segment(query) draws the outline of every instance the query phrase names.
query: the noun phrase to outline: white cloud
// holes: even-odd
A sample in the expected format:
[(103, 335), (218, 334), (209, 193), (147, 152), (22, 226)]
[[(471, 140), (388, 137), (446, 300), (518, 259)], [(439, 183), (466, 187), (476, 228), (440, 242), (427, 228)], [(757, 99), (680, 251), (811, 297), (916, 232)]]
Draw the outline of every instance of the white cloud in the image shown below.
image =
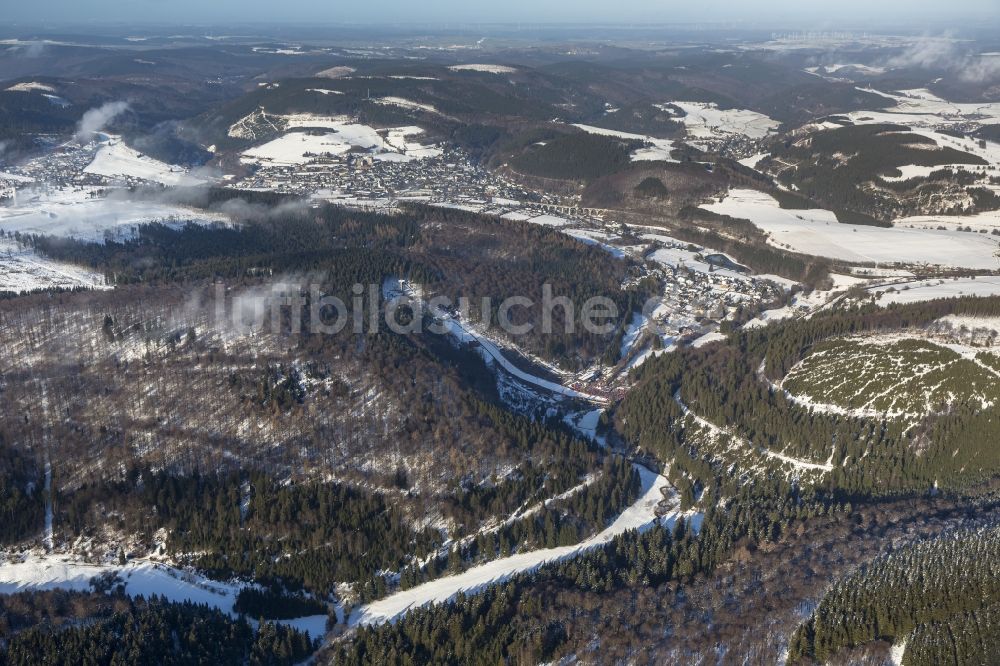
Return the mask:
[(88, 142), (93, 134), (105, 128), (114, 118), (128, 110), (129, 106), (127, 102), (121, 101), (107, 103), (99, 107), (91, 109), (84, 113), (78, 125), (75, 139), (82, 144)]
[(901, 53), (887, 60), (887, 66), (893, 68), (916, 68), (949, 72), (959, 77), (962, 81), (979, 83), (1000, 78), (1000, 58), (982, 56), (976, 53), (971, 53), (952, 37), (947, 35), (939, 37), (925, 37), (909, 46)]

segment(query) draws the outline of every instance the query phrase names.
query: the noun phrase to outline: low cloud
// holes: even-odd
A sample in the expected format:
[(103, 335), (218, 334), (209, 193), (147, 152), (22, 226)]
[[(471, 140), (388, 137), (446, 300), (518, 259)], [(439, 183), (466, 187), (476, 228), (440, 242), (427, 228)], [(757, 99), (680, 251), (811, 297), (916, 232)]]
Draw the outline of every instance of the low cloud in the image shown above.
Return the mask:
[(226, 214), (236, 221), (259, 221), (283, 215), (292, 215), (304, 212), (309, 206), (309, 202), (305, 200), (295, 199), (273, 206), (267, 206), (253, 203), (249, 203), (242, 199), (234, 198), (212, 207), (213, 211)]
[[(111, 190), (103, 200), (114, 204), (140, 202), (189, 207), (224, 216), (234, 223), (253, 222), (263, 222), (283, 217), (303, 214), (309, 210), (314, 202), (308, 199), (293, 198), (274, 205), (249, 202), (241, 198), (234, 192), (233, 198), (218, 202), (210, 202), (210, 184), (193, 186), (160, 188), (156, 187), (142, 188), (135, 190)], [(207, 167), (203, 175), (209, 175)]]
[(8, 49), (8, 53), (17, 57), (28, 58), (37, 58), (42, 56), (45, 52), (47, 47), (45, 42), (41, 41), (26, 41), (19, 42), (14, 46)]
[(888, 59), (885, 64), (891, 68), (915, 68), (945, 72), (955, 75), (962, 81), (974, 83), (982, 83), (1000, 78), (1000, 58), (983, 56), (977, 53), (973, 53), (949, 36), (933, 37), (927, 36), (912, 44), (899, 54)]
[(129, 103), (122, 101), (116, 101), (107, 103), (99, 107), (91, 109), (85, 112), (78, 124), (77, 131), (75, 137), (78, 143), (83, 144), (89, 142), (93, 134), (102, 130), (114, 119), (129, 109)]
[[(277, 216), (301, 213), (309, 209), (314, 202), (308, 199), (290, 198), (274, 205), (249, 202), (239, 196), (238, 191), (233, 191), (232, 198), (214, 202), (210, 201), (211, 185), (207, 183), (197, 185), (177, 187), (161, 187), (155, 186), (133, 189), (111, 189), (104, 198), (109, 201), (146, 202), (193, 207), (227, 215), (235, 221), (259, 221)], [(203, 172), (206, 176), (214, 173), (207, 166)]]
[(1000, 58), (994, 57), (983, 57), (981, 56), (970, 61), (960, 73), (961, 78), (966, 81), (979, 83), (1000, 80)]

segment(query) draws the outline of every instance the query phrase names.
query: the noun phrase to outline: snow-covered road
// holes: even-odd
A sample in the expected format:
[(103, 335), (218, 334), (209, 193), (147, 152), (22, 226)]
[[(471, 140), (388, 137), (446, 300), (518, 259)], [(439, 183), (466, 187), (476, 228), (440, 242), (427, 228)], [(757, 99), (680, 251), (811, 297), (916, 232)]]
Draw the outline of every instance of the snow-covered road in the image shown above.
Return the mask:
[(383, 295), (389, 302), (404, 298), (441, 322), (448, 334), (463, 343), (477, 343), (484, 359), (488, 363), (496, 363), (505, 372), (521, 382), (540, 388), (557, 395), (585, 400), (593, 403), (604, 404), (608, 402), (607, 398), (579, 391), (522, 370), (511, 362), (496, 343), (457, 316), (440, 307), (430, 307), (422, 298), (419, 287), (415, 287), (407, 282), (389, 278), (382, 284)]
[(434, 314), (440, 317), (451, 334), (461, 341), (466, 342), (475, 341), (489, 358), (499, 364), (502, 369), (517, 379), (556, 394), (603, 404), (607, 402), (606, 398), (582, 392), (528, 373), (522, 370), (509, 361), (496, 344), (470, 327), (444, 312), (439, 311)]
[[(611, 525), (598, 534), (575, 545), (531, 551), (503, 558), (393, 594), (385, 598), (357, 608), (349, 615), (348, 622), (351, 626), (380, 624), (394, 620), (411, 609), (452, 599), (459, 593), (473, 593), (493, 584), (501, 583), (518, 574), (535, 570), (543, 564), (571, 558), (589, 550), (608, 543), (616, 536), (632, 529), (645, 531), (659, 521), (669, 524), (680, 516), (679, 499), (666, 478), (639, 465), (635, 466), (641, 477), (642, 485), (640, 498), (615, 519)], [(656, 514), (657, 505), (667, 497), (671, 504), (670, 511), (659, 519)], [(699, 527), (698, 515), (692, 515), (693, 525)], [(663, 487), (671, 488), (666, 495), (660, 491)]]

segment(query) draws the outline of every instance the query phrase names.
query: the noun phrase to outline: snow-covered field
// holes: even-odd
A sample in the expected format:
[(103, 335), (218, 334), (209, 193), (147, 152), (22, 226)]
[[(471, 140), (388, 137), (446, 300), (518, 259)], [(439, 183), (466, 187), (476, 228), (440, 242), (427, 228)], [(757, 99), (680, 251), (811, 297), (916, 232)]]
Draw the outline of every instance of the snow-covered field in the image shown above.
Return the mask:
[[(615, 519), (611, 525), (598, 534), (575, 545), (531, 551), (501, 558), (458, 574), (431, 581), (357, 608), (349, 616), (348, 622), (351, 626), (379, 624), (392, 621), (408, 611), (428, 604), (448, 601), (460, 593), (473, 593), (493, 584), (501, 583), (520, 573), (533, 571), (544, 564), (574, 557), (586, 551), (608, 543), (616, 536), (632, 529), (645, 531), (659, 521), (669, 524), (680, 516), (679, 499), (666, 478), (637, 465), (642, 481), (641, 497)], [(657, 517), (656, 508), (666, 497), (670, 499), (671, 511), (662, 517)], [(661, 488), (670, 488), (668, 496), (661, 492)], [(697, 516), (691, 523), (698, 528)]]
[(439, 115), (444, 115), (432, 105), (418, 102), (404, 98), (393, 96), (389, 96), (372, 100), (378, 104), (396, 106), (406, 109)]
[(943, 167), (937, 166), (903, 165), (897, 168), (901, 174), (900, 176), (890, 176), (882, 175), (878, 177), (887, 182), (900, 182), (910, 180), (916, 178), (926, 178), (936, 171), (940, 170)]
[[(342, 156), (355, 149), (362, 149), (370, 152), (375, 159), (395, 159), (406, 160), (421, 159), (439, 156), (443, 152), (439, 147), (420, 144), (411, 138), (424, 132), (421, 128), (413, 126), (392, 128), (379, 131), (369, 126), (354, 122), (344, 117), (327, 117), (299, 114), (290, 116), (273, 116), (274, 123), (292, 130), (277, 138), (244, 151), (242, 158), (243, 163), (257, 162), (278, 165), (303, 165), (325, 155)], [(328, 132), (306, 132), (305, 128), (332, 130)]]
[[(190, 572), (145, 560), (135, 560), (123, 565), (91, 564), (63, 554), (42, 556), (29, 554), (23, 557), (12, 556), (0, 565), (0, 594), (11, 594), (26, 591), (60, 589), (82, 591), (90, 591), (90, 579), (105, 574), (118, 573), (124, 584), (128, 595), (149, 597), (153, 595), (161, 595), (174, 602), (190, 602), (207, 605), (233, 616), (233, 605), (242, 585), (216, 582)], [(313, 638), (325, 635), (326, 615), (292, 619), (280, 622), (309, 632)]]
[(563, 227), (573, 223), (568, 219), (548, 214), (535, 214), (531, 212), (517, 211), (513, 211), (500, 216), (504, 219), (518, 221), (526, 221), (544, 226)]
[(23, 82), (21, 83), (15, 84), (5, 89), (8, 92), (41, 92), (54, 93), (57, 91), (52, 86), (37, 82)]
[(244, 151), (242, 161), (248, 164), (256, 161), (278, 165), (302, 165), (324, 155), (343, 155), (349, 152), (354, 145), (363, 148), (373, 148), (373, 145), (360, 142), (352, 143), (352, 138), (338, 133), (313, 134), (300, 131), (293, 131), (259, 146)]
[(688, 143), (704, 148), (711, 142), (734, 135), (742, 135), (754, 139), (762, 139), (779, 127), (780, 123), (760, 113), (742, 109), (720, 109), (715, 103), (689, 102), (671, 102), (671, 104), (683, 110), (686, 116), (677, 119), (685, 125), (688, 135)]
[(99, 148), (92, 162), (84, 169), (85, 173), (99, 175), (111, 178), (120, 178), (131, 177), (172, 186), (191, 186), (205, 183), (203, 179), (193, 176), (183, 168), (165, 163), (142, 154), (126, 145), (119, 140), (113, 139)]
[(1000, 334), (1000, 317), (980, 317), (964, 315), (948, 315), (936, 321), (938, 323), (945, 324), (951, 327), (955, 330), (964, 329), (968, 331), (988, 331)]
[(506, 74), (516, 72), (515, 68), (507, 66), (492, 64), (463, 64), (461, 65), (455, 65), (448, 68), (453, 71), (470, 71), (495, 74)]
[(66, 188), (53, 190), (19, 190), (16, 202), (6, 206), (0, 206), (0, 230), (11, 233), (53, 235), (102, 242), (108, 237), (127, 237), (132, 235), (136, 226), (154, 221), (179, 225), (189, 222), (205, 224), (229, 224), (229, 218), (223, 215), (189, 208), (174, 204), (149, 200), (131, 200), (118, 196), (100, 197), (95, 188)]
[(626, 256), (625, 252), (620, 248), (607, 242), (612, 239), (611, 235), (600, 231), (581, 229), (564, 229), (564, 233), (586, 244), (599, 247), (615, 257), (620, 259)]
[(871, 88), (858, 88), (864, 92), (877, 94), (893, 102), (892, 106), (884, 111), (857, 111), (846, 114), (856, 124), (875, 123), (887, 123), (902, 124), (917, 128), (933, 129), (945, 125), (953, 125), (973, 122), (981, 124), (1000, 124), (1000, 103), (956, 103), (947, 101), (935, 95), (927, 89), (916, 89), (900, 91), (894, 94), (882, 92)]
[(937, 229), (941, 227), (948, 229), (961, 230), (970, 229), (977, 232), (1000, 230), (1000, 211), (986, 211), (970, 215), (936, 215), (912, 216), (896, 219), (893, 226), (900, 227), (923, 229)]
[(980, 276), (975, 278), (943, 279), (920, 280), (873, 288), (869, 292), (878, 295), (878, 304), (906, 303), (913, 303), (942, 298), (953, 298), (963, 296), (1000, 296), (1000, 276)]
[(334, 79), (343, 78), (348, 76), (356, 71), (355, 68), (348, 66), (335, 66), (316, 73), (315, 77)]
[(739, 164), (747, 167), (752, 169), (756, 169), (758, 164), (765, 158), (768, 157), (768, 153), (758, 153), (750, 157), (739, 160)]
[(722, 201), (702, 206), (706, 210), (750, 221), (770, 235), (769, 243), (807, 254), (855, 262), (924, 264), (990, 270), (1000, 268), (1000, 262), (997, 258), (998, 242), (991, 236), (958, 232), (894, 227), (890, 228), (840, 224), (833, 212), (819, 209), (807, 210), (782, 209), (776, 200), (769, 195), (755, 190), (735, 189)]
[[(415, 126), (406, 126), (404, 127), (389, 128), (384, 139), (384, 144), (387, 149), (393, 150), (409, 159), (420, 159), (437, 157), (443, 154), (443, 149), (433, 145), (425, 145), (412, 140), (412, 137), (419, 136), (425, 132), (422, 128)], [(382, 158), (394, 153), (387, 152), (382, 154)], [(377, 160), (381, 156), (376, 155)]]
[(8, 291), (20, 293), (49, 288), (106, 288), (103, 275), (88, 270), (75, 265), (54, 261), (39, 255), (29, 248), (25, 248), (10, 240), (0, 238), (0, 292)]
[(833, 64), (829, 65), (808, 67), (805, 71), (821, 76), (826, 75), (834, 75), (840, 73), (858, 74), (874, 76), (878, 76), (886, 73), (887, 69), (881, 66), (874, 66), (857, 63), (849, 63), (847, 64)]
[(574, 124), (575, 127), (591, 134), (645, 142), (646, 145), (634, 151), (631, 156), (632, 161), (654, 161), (677, 162), (671, 155), (676, 146), (672, 140), (666, 139), (660, 139), (648, 136), (613, 130), (582, 124)]

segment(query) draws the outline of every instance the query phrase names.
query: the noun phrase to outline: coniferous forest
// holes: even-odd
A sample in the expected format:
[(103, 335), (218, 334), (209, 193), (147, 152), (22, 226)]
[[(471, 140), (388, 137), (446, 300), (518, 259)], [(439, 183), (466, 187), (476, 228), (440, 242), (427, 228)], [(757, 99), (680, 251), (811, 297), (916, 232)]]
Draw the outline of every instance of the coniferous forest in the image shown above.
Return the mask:
[(280, 625), (264, 623), (255, 630), (242, 616), (234, 619), (216, 610), (197, 605), (172, 603), (160, 598), (132, 599), (123, 595), (90, 594), (54, 591), (26, 593), (0, 598), (0, 634), (3, 638), (0, 654), (8, 664), (107, 664), (130, 663), (187, 664), (216, 663), (220, 664), (291, 665), (306, 659), (315, 649), (314, 638)]

